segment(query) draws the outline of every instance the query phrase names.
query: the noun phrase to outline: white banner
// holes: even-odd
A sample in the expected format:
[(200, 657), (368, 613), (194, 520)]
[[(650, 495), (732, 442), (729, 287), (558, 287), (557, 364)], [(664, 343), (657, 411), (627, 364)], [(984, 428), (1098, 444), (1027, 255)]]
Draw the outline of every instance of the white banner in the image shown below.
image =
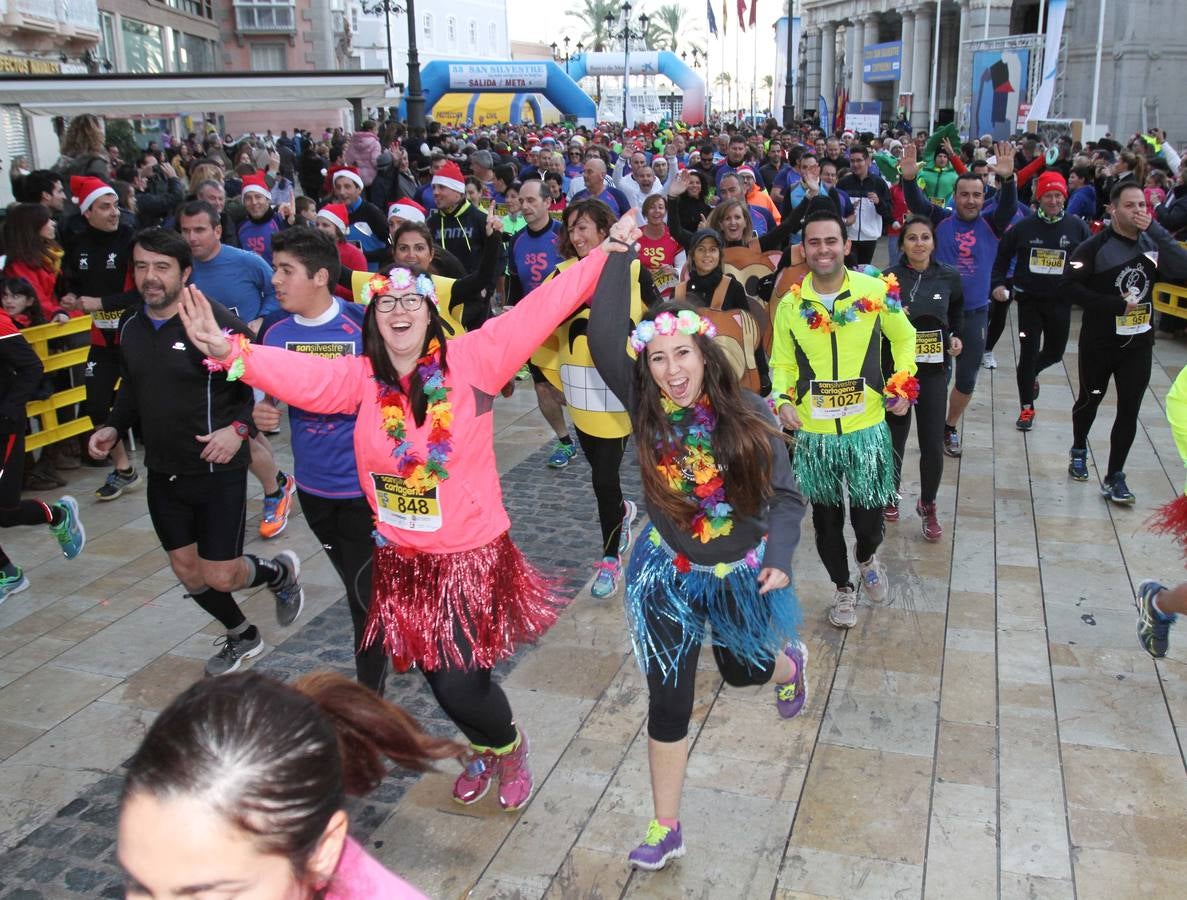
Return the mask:
[(1042, 78), (1028, 115), (1028, 121), (1047, 119), (1054, 93), (1060, 46), (1067, 4), (1067, 0), (1049, 0), (1047, 11), (1047, 30), (1042, 62)]
[(449, 87), (453, 90), (497, 90), (518, 91), (528, 89), (544, 89), (547, 83), (547, 67), (540, 63), (481, 64), (449, 64)]
[[(622, 76), (625, 65), (624, 53), (619, 52), (591, 52), (585, 54), (586, 76)], [(638, 75), (655, 75), (659, 73), (658, 52), (632, 49), (630, 55), (630, 73)]]

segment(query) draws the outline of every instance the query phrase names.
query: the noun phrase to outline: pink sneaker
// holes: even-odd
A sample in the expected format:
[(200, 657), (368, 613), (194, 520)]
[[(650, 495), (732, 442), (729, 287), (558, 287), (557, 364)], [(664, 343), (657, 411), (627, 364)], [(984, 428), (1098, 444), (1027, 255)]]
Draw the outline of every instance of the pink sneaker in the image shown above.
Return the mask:
[(456, 779), (453, 789), (453, 796), (455, 801), (464, 805), (469, 805), (477, 802), (487, 793), (496, 770), (497, 758), (491, 749), (480, 751), (472, 751), (465, 759), (463, 772)]
[(519, 729), (520, 743), (516, 749), (500, 757), (496, 757), (499, 780), (499, 803), (505, 811), (515, 811), (521, 809), (529, 800), (533, 791), (533, 779), (528, 763), (529, 749), (527, 736)]

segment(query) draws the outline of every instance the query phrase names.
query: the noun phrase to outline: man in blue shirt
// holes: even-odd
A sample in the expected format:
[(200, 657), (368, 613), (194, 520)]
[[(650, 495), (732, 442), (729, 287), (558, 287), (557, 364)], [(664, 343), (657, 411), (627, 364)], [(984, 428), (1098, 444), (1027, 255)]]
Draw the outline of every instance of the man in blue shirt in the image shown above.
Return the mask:
[[(371, 595), (372, 513), (361, 488), (355, 461), (353, 437), (355, 424), (354, 414), (317, 414), (290, 406), (289, 416), (297, 496), (306, 521), (323, 547), (343, 584), (353, 625), (356, 674), (359, 682), (382, 695), (387, 672), (387, 656), (379, 640), (364, 651), (361, 646)], [(283, 310), (265, 323), (260, 335), (262, 344), (331, 358), (362, 355), (364, 307), (336, 298), (331, 292), (338, 279), (339, 260), (336, 245), (327, 236), (311, 229), (292, 229), (275, 236), (273, 246), (276, 293)], [(257, 403), (252, 417), (260, 430), (279, 429), (282, 412), (269, 397)]]
[(591, 198), (600, 200), (610, 207), (616, 218), (631, 208), (629, 201), (622, 191), (606, 182), (607, 167), (605, 162), (599, 157), (594, 156), (587, 159), (584, 164), (583, 175), (585, 187), (572, 196), (571, 203), (584, 199)]

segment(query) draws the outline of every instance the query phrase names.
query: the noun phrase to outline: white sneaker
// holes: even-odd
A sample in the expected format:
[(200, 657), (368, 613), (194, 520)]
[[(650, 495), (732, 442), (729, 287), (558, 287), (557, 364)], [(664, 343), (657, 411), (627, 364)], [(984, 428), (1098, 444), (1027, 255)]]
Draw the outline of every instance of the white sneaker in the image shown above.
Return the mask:
[(982, 364), (985, 369), (997, 369), (997, 363), (993, 351), (987, 351), (983, 353)]
[(837, 588), (832, 606), (829, 611), (829, 621), (835, 627), (848, 629), (856, 625), (856, 593), (853, 587)]
[(883, 566), (875, 553), (869, 560), (863, 563), (858, 559), (858, 565), (861, 575), (861, 586), (866, 597), (873, 605), (883, 605), (887, 601), (888, 593), (888, 579)]

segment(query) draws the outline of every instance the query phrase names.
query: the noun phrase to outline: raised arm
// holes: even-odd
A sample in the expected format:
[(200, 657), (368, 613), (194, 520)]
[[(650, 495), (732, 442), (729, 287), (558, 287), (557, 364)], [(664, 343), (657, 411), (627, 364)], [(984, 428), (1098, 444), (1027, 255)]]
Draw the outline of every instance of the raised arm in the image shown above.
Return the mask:
[(951, 211), (931, 203), (920, 188), (917, 182), (919, 171), (916, 148), (913, 143), (908, 143), (904, 149), (904, 154), (900, 163), (901, 182), (905, 201), (910, 211), (915, 214), (927, 216), (935, 225), (949, 216)]

